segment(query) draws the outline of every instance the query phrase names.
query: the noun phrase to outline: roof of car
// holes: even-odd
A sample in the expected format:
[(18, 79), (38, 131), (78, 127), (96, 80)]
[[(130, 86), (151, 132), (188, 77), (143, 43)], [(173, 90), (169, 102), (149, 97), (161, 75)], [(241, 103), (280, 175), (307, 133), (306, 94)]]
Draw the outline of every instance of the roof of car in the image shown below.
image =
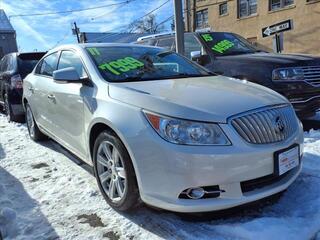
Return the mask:
[(81, 43), (79, 44), (68, 44), (59, 46), (51, 50), (50, 52), (53, 52), (58, 50), (61, 49), (76, 48), (74, 49), (80, 48), (85, 49), (83, 48), (98, 47), (133, 47), (152, 48), (157, 48), (153, 46), (137, 45), (139, 44), (129, 43)]

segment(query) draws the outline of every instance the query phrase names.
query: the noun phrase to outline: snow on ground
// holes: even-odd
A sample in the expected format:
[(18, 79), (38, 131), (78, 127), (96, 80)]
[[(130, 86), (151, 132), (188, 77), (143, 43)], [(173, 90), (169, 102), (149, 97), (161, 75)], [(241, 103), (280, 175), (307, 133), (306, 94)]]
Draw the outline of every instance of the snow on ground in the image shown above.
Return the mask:
[(117, 213), (106, 204), (98, 190), (95, 180), (88, 166), (82, 163), (56, 143), (47, 141), (40, 145), (33, 142), (29, 139), (25, 125), (11, 123), (7, 123), (5, 117), (0, 115), (0, 230), (5, 239), (113, 239), (219, 239), (287, 239), (296, 240), (305, 239), (320, 240), (320, 131), (311, 131), (305, 134), (305, 154), (303, 159), (304, 167), (301, 175), (297, 180), (280, 199), (272, 204), (245, 209), (226, 217), (217, 217), (210, 214), (202, 216), (201, 220), (195, 219), (191, 221), (174, 214), (163, 211), (158, 211), (143, 207), (130, 214)]

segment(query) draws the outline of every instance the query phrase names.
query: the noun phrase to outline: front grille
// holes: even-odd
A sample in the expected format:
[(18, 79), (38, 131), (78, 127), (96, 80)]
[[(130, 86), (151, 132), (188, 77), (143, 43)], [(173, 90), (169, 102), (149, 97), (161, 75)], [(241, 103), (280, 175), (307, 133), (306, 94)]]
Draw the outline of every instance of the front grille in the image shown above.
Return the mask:
[(302, 71), (303, 69), (304, 77), (305, 81), (306, 81), (310, 84), (314, 86), (320, 86), (320, 66), (304, 66), (306, 67), (301, 67)]
[(248, 142), (254, 144), (267, 144), (279, 142), (283, 141), (291, 137), (295, 133), (298, 128), (298, 124), (295, 113), (292, 107), (288, 105), (282, 105), (250, 113), (236, 117), (231, 120), (231, 123), (240, 136)]

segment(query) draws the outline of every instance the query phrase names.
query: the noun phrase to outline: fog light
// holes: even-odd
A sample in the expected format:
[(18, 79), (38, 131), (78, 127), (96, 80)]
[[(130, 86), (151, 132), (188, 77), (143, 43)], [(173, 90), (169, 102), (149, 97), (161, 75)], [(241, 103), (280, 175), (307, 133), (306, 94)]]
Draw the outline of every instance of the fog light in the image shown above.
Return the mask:
[(200, 199), (204, 196), (205, 192), (203, 188), (190, 188), (192, 189), (188, 189), (187, 194), (188, 197), (192, 199)]

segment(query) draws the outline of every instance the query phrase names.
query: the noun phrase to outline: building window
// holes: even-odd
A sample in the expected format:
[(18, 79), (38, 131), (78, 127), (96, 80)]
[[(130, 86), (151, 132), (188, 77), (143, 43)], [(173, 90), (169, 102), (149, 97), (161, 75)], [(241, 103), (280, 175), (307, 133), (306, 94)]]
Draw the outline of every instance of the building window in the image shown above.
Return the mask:
[(219, 7), (219, 12), (220, 16), (225, 15), (228, 13), (228, 6), (227, 2), (220, 4)]
[(198, 11), (196, 14), (196, 28), (199, 29), (208, 27), (208, 9), (206, 9), (204, 10)]
[(257, 12), (257, 0), (238, 0), (238, 17), (240, 18), (256, 14)]
[(270, 5), (269, 10), (271, 11), (279, 9), (284, 8), (286, 7), (294, 4), (294, 0), (269, 0), (270, 4), (268, 5)]

